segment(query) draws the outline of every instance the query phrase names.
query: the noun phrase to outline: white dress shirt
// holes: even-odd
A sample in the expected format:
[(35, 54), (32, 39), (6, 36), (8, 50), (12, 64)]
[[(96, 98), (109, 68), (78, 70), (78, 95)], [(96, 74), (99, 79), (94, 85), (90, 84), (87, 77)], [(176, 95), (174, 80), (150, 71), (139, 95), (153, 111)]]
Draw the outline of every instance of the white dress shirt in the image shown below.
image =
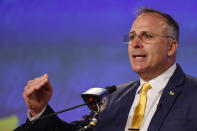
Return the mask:
[[(174, 72), (176, 68), (176, 63), (175, 63), (163, 73), (148, 82), (151, 85), (151, 88), (148, 90), (147, 95), (147, 100), (145, 112), (143, 120), (140, 131), (147, 131), (148, 127), (153, 116), (155, 112), (159, 101), (162, 93), (170, 78)], [(125, 131), (129, 131), (128, 130), (131, 126), (133, 115), (136, 107), (139, 101), (141, 89), (143, 84), (147, 82), (146, 82), (140, 78), (140, 85), (137, 90), (136, 93), (134, 100), (134, 101), (130, 110), (127, 121), (125, 129)]]

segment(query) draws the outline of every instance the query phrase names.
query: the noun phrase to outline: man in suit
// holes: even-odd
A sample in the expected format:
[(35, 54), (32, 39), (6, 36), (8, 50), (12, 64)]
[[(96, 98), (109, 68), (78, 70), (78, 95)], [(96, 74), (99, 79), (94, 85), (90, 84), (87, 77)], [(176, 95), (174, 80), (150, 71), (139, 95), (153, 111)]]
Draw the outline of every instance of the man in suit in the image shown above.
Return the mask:
[[(104, 104), (106, 105), (99, 115), (98, 122), (95, 129), (97, 131), (127, 131), (131, 130), (146, 131), (197, 131), (197, 79), (184, 73), (181, 68), (176, 62), (176, 53), (178, 45), (179, 33), (179, 27), (177, 22), (169, 15), (150, 8), (141, 8), (133, 24), (129, 34), (129, 41), (128, 50), (131, 66), (134, 72), (135, 72), (139, 75), (140, 79), (136, 81), (127, 83), (119, 86), (116, 91), (108, 96), (108, 101)], [(23, 96), (28, 108), (29, 120), (36, 119), (41, 116), (44, 116), (54, 112), (47, 104), (52, 94), (53, 90), (52, 86), (50, 84), (47, 73), (42, 76), (28, 82), (28, 83), (24, 90)], [(73, 131), (78, 130), (89, 123), (89, 116), (85, 116), (79, 121), (75, 121), (71, 123), (62, 122), (57, 116), (52, 117), (52, 118), (40, 121), (31, 125), (26, 126), (22, 129), (31, 130), (64, 130)]]

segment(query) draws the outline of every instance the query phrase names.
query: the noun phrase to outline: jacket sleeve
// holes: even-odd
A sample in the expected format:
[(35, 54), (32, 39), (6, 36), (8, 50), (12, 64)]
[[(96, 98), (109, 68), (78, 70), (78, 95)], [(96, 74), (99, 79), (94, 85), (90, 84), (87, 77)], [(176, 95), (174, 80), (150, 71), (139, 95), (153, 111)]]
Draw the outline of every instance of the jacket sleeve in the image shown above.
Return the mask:
[[(49, 117), (32, 122), (31, 122), (28, 120), (22, 125), (15, 129), (14, 131), (63, 131), (61, 130), (70, 131), (77, 131), (83, 127), (84, 126), (89, 124), (91, 115), (87, 115), (83, 116), (81, 120), (70, 122), (72, 123), (68, 123), (59, 119), (57, 115), (56, 115)], [(46, 110), (44, 112), (41, 117), (54, 113), (53, 109), (48, 105), (47, 104)]]

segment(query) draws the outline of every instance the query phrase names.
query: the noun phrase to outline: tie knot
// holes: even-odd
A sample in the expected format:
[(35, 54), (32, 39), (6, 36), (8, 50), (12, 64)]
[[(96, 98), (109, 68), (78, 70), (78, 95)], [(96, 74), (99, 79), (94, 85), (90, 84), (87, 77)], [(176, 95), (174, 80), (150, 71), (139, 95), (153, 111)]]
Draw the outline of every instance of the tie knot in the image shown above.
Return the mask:
[(148, 83), (144, 83), (146, 84), (143, 84), (142, 88), (142, 92), (147, 92), (151, 87), (152, 86)]

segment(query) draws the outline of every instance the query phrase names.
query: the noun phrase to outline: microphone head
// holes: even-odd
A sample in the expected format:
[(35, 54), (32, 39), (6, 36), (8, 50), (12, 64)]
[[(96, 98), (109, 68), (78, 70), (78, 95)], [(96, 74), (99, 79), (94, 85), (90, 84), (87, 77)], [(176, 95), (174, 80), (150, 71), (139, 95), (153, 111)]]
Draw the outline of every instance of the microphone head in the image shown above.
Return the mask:
[(101, 101), (103, 97), (114, 92), (117, 89), (116, 86), (112, 85), (114, 86), (109, 86), (105, 88), (91, 88), (89, 89), (85, 92), (81, 94), (81, 96), (84, 101), (87, 105), (91, 111), (98, 111), (97, 103), (100, 107), (101, 103), (102, 105)]

